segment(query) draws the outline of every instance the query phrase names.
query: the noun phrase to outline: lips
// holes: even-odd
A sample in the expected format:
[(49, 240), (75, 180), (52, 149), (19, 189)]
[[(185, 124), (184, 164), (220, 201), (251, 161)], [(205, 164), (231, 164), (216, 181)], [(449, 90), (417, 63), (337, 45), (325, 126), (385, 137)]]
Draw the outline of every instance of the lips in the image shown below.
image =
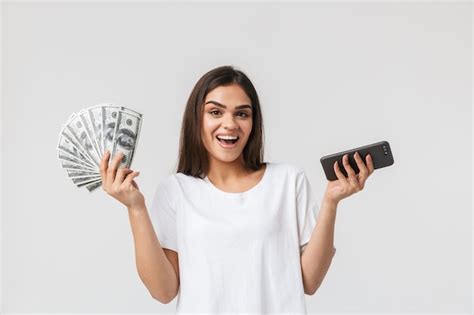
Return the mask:
[(220, 145), (224, 148), (229, 149), (227, 148), (232, 148), (236, 146), (238, 141), (240, 140), (240, 137), (239, 137), (235, 140), (229, 141), (231, 140), (219, 140), (217, 136), (216, 135), (216, 139)]

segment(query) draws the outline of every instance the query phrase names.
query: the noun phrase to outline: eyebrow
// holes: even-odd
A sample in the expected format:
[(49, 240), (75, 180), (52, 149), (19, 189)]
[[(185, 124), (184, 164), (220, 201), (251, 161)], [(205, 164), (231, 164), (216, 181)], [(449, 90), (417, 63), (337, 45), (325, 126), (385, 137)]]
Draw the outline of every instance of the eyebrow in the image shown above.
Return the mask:
[[(223, 108), (227, 108), (226, 106), (218, 102), (212, 100), (205, 102), (205, 105), (209, 103), (211, 103), (215, 105)], [(248, 108), (252, 109), (252, 107), (250, 105), (246, 104), (242, 105), (240, 105), (235, 107), (235, 109)]]

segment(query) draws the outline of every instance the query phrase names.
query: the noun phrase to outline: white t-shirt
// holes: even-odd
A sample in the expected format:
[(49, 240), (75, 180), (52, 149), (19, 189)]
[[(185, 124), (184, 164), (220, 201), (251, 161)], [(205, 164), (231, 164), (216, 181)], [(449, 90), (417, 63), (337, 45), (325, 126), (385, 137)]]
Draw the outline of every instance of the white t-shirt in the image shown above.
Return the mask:
[(177, 303), (177, 313), (212, 313), (233, 312), (266, 313), (270, 312), (306, 314), (306, 309), (300, 260), (300, 255), (310, 238), (316, 222), (319, 206), (303, 169), (287, 163), (273, 163), (268, 163), (263, 176), (257, 185), (242, 193), (231, 193), (222, 191), (212, 184), (207, 177), (202, 179), (179, 173), (169, 175), (159, 183), (150, 210), (150, 216), (156, 233), (162, 247), (176, 251), (179, 257), (180, 285)]

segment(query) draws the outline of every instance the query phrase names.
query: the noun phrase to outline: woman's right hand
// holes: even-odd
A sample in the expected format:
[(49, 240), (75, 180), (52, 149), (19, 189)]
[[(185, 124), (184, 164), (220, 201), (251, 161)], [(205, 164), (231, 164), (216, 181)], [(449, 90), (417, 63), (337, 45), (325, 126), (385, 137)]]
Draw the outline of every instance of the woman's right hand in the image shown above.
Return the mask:
[(133, 179), (140, 173), (127, 168), (118, 168), (123, 157), (123, 153), (119, 152), (113, 159), (109, 167), (110, 152), (107, 150), (102, 159), (100, 165), (100, 170), (102, 181), (102, 186), (104, 191), (129, 208), (140, 208), (145, 206), (144, 195), (139, 191), (139, 187)]

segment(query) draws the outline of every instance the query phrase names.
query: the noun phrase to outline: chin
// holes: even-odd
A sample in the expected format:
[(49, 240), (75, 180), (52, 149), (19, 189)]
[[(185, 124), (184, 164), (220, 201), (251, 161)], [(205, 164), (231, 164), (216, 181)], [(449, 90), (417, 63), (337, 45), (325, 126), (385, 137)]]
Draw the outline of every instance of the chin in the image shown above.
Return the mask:
[(240, 155), (240, 154), (236, 156), (230, 155), (220, 155), (214, 156), (214, 158), (222, 162), (230, 163), (235, 161), (239, 159)]
[(241, 151), (237, 153), (226, 152), (228, 153), (222, 152), (214, 152), (211, 154), (214, 159), (219, 161), (222, 162), (229, 163), (234, 162), (240, 158), (240, 157), (243, 153), (243, 151)]

